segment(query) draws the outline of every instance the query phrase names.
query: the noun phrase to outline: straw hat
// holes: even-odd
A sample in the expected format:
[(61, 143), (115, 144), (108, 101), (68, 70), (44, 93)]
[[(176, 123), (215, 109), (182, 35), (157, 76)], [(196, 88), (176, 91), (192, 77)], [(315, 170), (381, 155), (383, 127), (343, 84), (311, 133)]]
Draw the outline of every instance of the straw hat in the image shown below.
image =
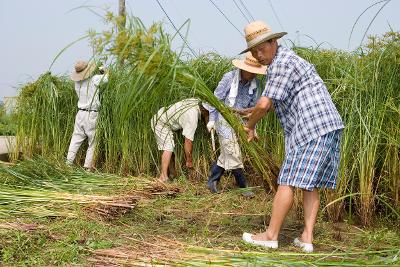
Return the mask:
[(232, 60), (232, 64), (238, 68), (242, 70), (244, 70), (251, 73), (260, 74), (265, 74), (267, 69), (267, 66), (262, 65), (252, 56), (250, 52), (247, 52), (244, 60), (236, 59)]
[(244, 32), (245, 30), (245, 37), (247, 44), (247, 49), (243, 50), (240, 54), (242, 54), (248, 51), (259, 44), (272, 39), (276, 38), (280, 38), (287, 34), (287, 32), (282, 32), (274, 33), (272, 30), (265, 22), (261, 21), (253, 21), (245, 27)]
[(74, 70), (70, 76), (71, 80), (76, 81), (81, 81), (86, 79), (89, 78), (96, 68), (96, 64), (92, 61), (88, 63), (88, 62), (82, 60), (78, 60), (75, 65)]

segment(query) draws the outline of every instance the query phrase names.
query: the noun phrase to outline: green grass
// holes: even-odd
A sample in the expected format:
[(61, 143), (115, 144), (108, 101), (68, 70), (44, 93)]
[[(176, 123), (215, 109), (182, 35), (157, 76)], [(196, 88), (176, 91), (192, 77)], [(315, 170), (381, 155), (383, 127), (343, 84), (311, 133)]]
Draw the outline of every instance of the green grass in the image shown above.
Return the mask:
[(14, 114), (6, 114), (6, 112), (4, 108), (4, 104), (0, 104), (0, 136), (10, 136), (15, 135), (16, 131), (16, 127), (17, 125)]
[[(99, 170), (115, 174), (156, 177), (160, 163), (160, 153), (157, 149), (155, 139), (150, 127), (150, 120), (160, 107), (166, 106), (184, 98), (195, 96), (215, 106), (236, 130), (240, 138), (250, 184), (259, 186), (264, 185), (272, 191), (279, 164), (284, 158), (284, 140), (281, 125), (274, 114), (270, 114), (257, 125), (261, 141), (257, 143), (248, 143), (239, 121), (226, 106), (216, 99), (213, 92), (222, 75), (231, 68), (230, 59), (211, 53), (192, 58), (183, 51), (171, 51), (171, 41), (177, 37), (166, 34), (159, 23), (146, 28), (138, 18), (129, 18), (126, 30), (115, 31), (117, 20), (112, 14), (106, 14), (110, 29), (102, 33), (90, 32), (95, 61), (110, 61), (110, 81), (100, 89), (102, 104), (97, 132), (96, 165)], [(399, 95), (400, 75), (400, 33), (390, 32), (380, 37), (371, 38), (367, 45), (352, 52), (306, 48), (294, 48), (299, 55), (314, 64), (325, 83), (346, 125), (342, 139), (341, 158), (337, 191), (322, 193), (325, 203), (333, 203), (326, 210), (326, 215), (333, 221), (353, 220), (367, 225), (382, 215), (390, 221), (399, 221), (400, 159)], [(27, 159), (37, 155), (63, 162), (67, 151), (73, 125), (77, 101), (72, 82), (65, 77), (55, 77), (46, 72), (35, 82), (22, 87), (17, 110), (17, 143)], [(194, 166), (201, 179), (206, 179), (212, 158), (210, 137), (203, 122), (199, 124), (194, 143)], [(177, 139), (176, 153), (178, 176), (184, 175), (182, 140), (180, 135)], [(77, 157), (77, 164), (82, 163), (84, 147)]]
[[(176, 196), (156, 195), (142, 198), (138, 206), (125, 215), (107, 219), (95, 216), (80, 206), (76, 207), (78, 216), (73, 218), (57, 217), (38, 217), (31, 214), (29, 218), (19, 218), (11, 216), (0, 220), (0, 265), (5, 266), (50, 266), (69, 265), (90, 266), (95, 262), (122, 264), (158, 263), (189, 266), (201, 266), (229, 264), (233, 265), (314, 266), (326, 266), (339, 265), (344, 266), (381, 265), (390, 264), (399, 265), (400, 229), (396, 225), (383, 227), (381, 223), (369, 229), (346, 223), (331, 223), (319, 218), (315, 234), (315, 254), (305, 255), (291, 245), (291, 240), (301, 232), (301, 223), (293, 211), (284, 224), (280, 240), (280, 248), (273, 252), (241, 242), (242, 231), (258, 232), (264, 229), (270, 213), (272, 195), (267, 195), (263, 189), (254, 189), (257, 196), (253, 199), (244, 199), (233, 185), (233, 179), (224, 179), (223, 183), (225, 190), (222, 194), (214, 195), (209, 194), (203, 182), (189, 181), (183, 178), (168, 186), (172, 188), (179, 188), (180, 192)], [(149, 188), (141, 186), (150, 182), (146, 177), (135, 177), (119, 193), (136, 192), (149, 193)], [(36, 229), (29, 230), (5, 229), (4, 224), (12, 222), (35, 224)], [(98, 193), (107, 195), (108, 189), (101, 189)], [(124, 252), (124, 257), (117, 257)]]

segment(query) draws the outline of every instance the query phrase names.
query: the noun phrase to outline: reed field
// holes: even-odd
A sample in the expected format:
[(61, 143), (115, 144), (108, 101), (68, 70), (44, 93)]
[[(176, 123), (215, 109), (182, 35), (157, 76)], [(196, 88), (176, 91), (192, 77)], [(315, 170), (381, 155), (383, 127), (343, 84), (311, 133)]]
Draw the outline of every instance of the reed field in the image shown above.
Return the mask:
[[(77, 110), (77, 100), (73, 82), (66, 77), (44, 73), (35, 81), (21, 87), (17, 108), (15, 112), (17, 147), (12, 159), (15, 166), (0, 166), (0, 263), (7, 265), (59, 265), (72, 263), (105, 266), (166, 263), (172, 265), (203, 266), (207, 265), (332, 266), (379, 266), (400, 264), (400, 132), (400, 32), (389, 32), (382, 36), (370, 37), (366, 45), (352, 52), (314, 48), (292, 47), (298, 54), (313, 64), (324, 81), (345, 123), (341, 149), (341, 160), (337, 190), (323, 192), (316, 236), (316, 253), (304, 256), (289, 244), (300, 229), (302, 215), (295, 208), (283, 230), (283, 249), (271, 252), (246, 245), (240, 241), (242, 231), (259, 231), (268, 223), (276, 177), (284, 155), (284, 142), (282, 128), (274, 113), (269, 114), (256, 126), (260, 141), (248, 143), (239, 119), (212, 94), (224, 73), (232, 69), (231, 59), (213, 53), (194, 55), (184, 49), (173, 51), (170, 42), (179, 37), (165, 33), (161, 24), (145, 27), (139, 18), (129, 17), (125, 31), (118, 29), (118, 19), (108, 13), (109, 30), (101, 33), (88, 32), (94, 52), (93, 60), (106, 63), (110, 76), (108, 82), (100, 87), (101, 106), (96, 136), (96, 172), (89, 173), (80, 168), (85, 154), (85, 147), (81, 147), (76, 166), (70, 167), (64, 164)], [(240, 135), (248, 182), (256, 193), (255, 199), (244, 200), (230, 178), (223, 177), (223, 194), (211, 195), (206, 187), (209, 168), (216, 156), (211, 147), (211, 139), (204, 122), (199, 122), (193, 148), (194, 172), (184, 169), (183, 138), (178, 134), (176, 140), (177, 176), (171, 184), (161, 185), (154, 181), (159, 173), (160, 156), (150, 124), (151, 117), (161, 108), (188, 97), (195, 97), (216, 107)], [(299, 205), (301, 192), (297, 192), (295, 207)]]
[(16, 132), (16, 123), (14, 117), (14, 115), (7, 115), (5, 111), (3, 106), (0, 106), (0, 135), (3, 136), (14, 136)]

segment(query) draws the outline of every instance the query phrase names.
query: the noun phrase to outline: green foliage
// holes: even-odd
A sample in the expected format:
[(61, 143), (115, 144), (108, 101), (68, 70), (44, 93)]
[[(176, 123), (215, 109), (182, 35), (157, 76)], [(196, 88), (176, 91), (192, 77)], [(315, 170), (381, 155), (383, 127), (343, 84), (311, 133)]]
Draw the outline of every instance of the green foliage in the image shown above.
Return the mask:
[(25, 156), (29, 157), (35, 154), (58, 156), (58, 158), (62, 158), (68, 146), (70, 138), (70, 133), (73, 128), (75, 114), (77, 110), (76, 104), (77, 98), (72, 82), (65, 77), (57, 77), (53, 76), (49, 73), (45, 73), (39, 77), (37, 81), (28, 84), (22, 87), (18, 101), (16, 111), (16, 118), (18, 122), (17, 131), (17, 146)]
[(13, 115), (7, 115), (3, 114), (0, 118), (0, 136), (11, 136), (16, 134), (16, 130), (17, 126), (16, 121)]
[(212, 90), (216, 88), (223, 75), (227, 72), (233, 69), (233, 66), (230, 59), (221, 56), (215, 53), (211, 52), (212, 53), (203, 54), (193, 59), (188, 62), (189, 66), (193, 71), (197, 72), (204, 82), (208, 88), (212, 89)]
[[(249, 166), (248, 173), (257, 173), (248, 179), (254, 184), (260, 184), (258, 177), (263, 176), (264, 182), (271, 188), (277, 171), (276, 162), (281, 162), (284, 156), (284, 141), (281, 125), (274, 114), (269, 114), (257, 127), (261, 140), (258, 144), (248, 143), (239, 121), (226, 106), (215, 98), (213, 91), (224, 73), (231, 69), (231, 60), (212, 53), (183, 61), (181, 54), (171, 51), (171, 37), (164, 33), (160, 24), (154, 24), (147, 29), (138, 18), (129, 18), (126, 29), (118, 31), (118, 20), (109, 13), (106, 17), (111, 26), (108, 31), (99, 34), (90, 33), (96, 59), (111, 61), (109, 82), (101, 88), (101, 106), (97, 132), (96, 165), (104, 171), (136, 175), (141, 174), (156, 175), (160, 156), (150, 125), (150, 118), (163, 106), (167, 106), (182, 99), (194, 96), (216, 107), (238, 132), (246, 161)], [(315, 65), (318, 72), (325, 82), (346, 125), (342, 142), (338, 188), (336, 193), (325, 192), (322, 197), (328, 202), (340, 199), (327, 208), (327, 215), (334, 220), (342, 220), (346, 210), (349, 216), (356, 214), (363, 224), (370, 224), (373, 214), (384, 214), (393, 219), (398, 219), (400, 199), (400, 152), (400, 126), (399, 121), (400, 109), (399, 86), (400, 54), (399, 33), (392, 32), (380, 37), (371, 38), (369, 44), (354, 52), (315, 49), (295, 48), (298, 54)], [(69, 142), (76, 110), (76, 99), (72, 82), (63, 77), (55, 77), (45, 73), (36, 82), (23, 86), (17, 112), (18, 119), (17, 140), (25, 156), (39, 155), (64, 159)], [(207, 175), (212, 153), (209, 137), (203, 124), (199, 123), (194, 144), (194, 166), (204, 181)], [(178, 168), (183, 161), (182, 138), (178, 136), (176, 149)], [(184, 172), (178, 169), (178, 176)]]
[(15, 115), (13, 114), (7, 114), (6, 112), (4, 103), (0, 102), (0, 136), (8, 136), (15, 135), (16, 131), (16, 124), (17, 126)]
[(99, 34), (91, 32), (91, 42), (94, 52), (94, 56), (98, 57), (104, 61), (108, 59), (114, 60), (118, 63), (133, 68), (138, 68), (145, 71), (145, 74), (163, 76), (168, 69), (164, 67), (159, 67), (172, 63), (176, 55), (170, 48), (169, 36), (164, 33), (160, 23), (155, 23), (147, 29), (138, 17), (128, 17), (128, 25), (124, 28), (119, 28), (119, 17), (115, 17), (112, 13), (107, 13), (106, 18), (110, 25), (110, 29)]
[(29, 259), (30, 255), (37, 251), (44, 246), (47, 238), (43, 235), (32, 236), (28, 234), (19, 232), (13, 232), (8, 237), (8, 241), (3, 244), (4, 248), (2, 248), (1, 253), (1, 257), (2, 261), (7, 262), (16, 262), (25, 260)]
[[(155, 194), (151, 199), (144, 199), (137, 208), (121, 217), (110, 220), (102, 220), (92, 218), (82, 211), (77, 218), (39, 218), (35, 217), (25, 218), (17, 217), (17, 225), (27, 223), (37, 227), (28, 231), (18, 229), (0, 228), (0, 266), (36, 266), (93, 265), (93, 259), (99, 265), (145, 265), (154, 264), (194, 266), (225, 265), (308, 266), (382, 266), (399, 264), (399, 229), (397, 225), (378, 226), (374, 228), (359, 228), (346, 223), (334, 224), (330, 222), (319, 221), (315, 230), (315, 253), (305, 254), (291, 244), (293, 238), (301, 232), (303, 221), (294, 219), (295, 214), (291, 213), (285, 223), (280, 240), (280, 247), (276, 252), (246, 244), (240, 239), (243, 231), (257, 232), (264, 227), (268, 220), (272, 204), (272, 196), (265, 194), (261, 188), (254, 188), (256, 195), (253, 199), (242, 198), (239, 190), (228, 190), (222, 194), (216, 195), (208, 194), (201, 182), (184, 182), (172, 186), (179, 186), (181, 192), (173, 198)], [(150, 192), (140, 185), (149, 182), (147, 177), (136, 177), (129, 181), (126, 191), (131, 192), (131, 188), (141, 188), (135, 192), (145, 196)], [(13, 221), (12, 217), (0, 221), (2, 227)], [(223, 181), (233, 188), (232, 181)]]

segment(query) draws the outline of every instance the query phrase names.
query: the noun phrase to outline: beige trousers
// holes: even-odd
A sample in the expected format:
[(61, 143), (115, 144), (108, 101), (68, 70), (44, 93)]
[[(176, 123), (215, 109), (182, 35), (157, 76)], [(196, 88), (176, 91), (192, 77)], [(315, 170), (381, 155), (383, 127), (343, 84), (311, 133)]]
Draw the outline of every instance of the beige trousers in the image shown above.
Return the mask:
[(67, 156), (67, 164), (72, 164), (81, 145), (86, 138), (88, 138), (88, 147), (85, 160), (84, 167), (87, 168), (93, 168), (93, 158), (95, 146), (95, 135), (98, 113), (91, 111), (91, 112), (79, 110), (76, 116), (73, 134), (71, 140)]
[(240, 147), (235, 134), (231, 139), (227, 139), (220, 135), (218, 135), (219, 139), (220, 149), (220, 154), (217, 161), (217, 165), (225, 169), (226, 170), (230, 170), (234, 169), (243, 168), (243, 164), (242, 159)]

